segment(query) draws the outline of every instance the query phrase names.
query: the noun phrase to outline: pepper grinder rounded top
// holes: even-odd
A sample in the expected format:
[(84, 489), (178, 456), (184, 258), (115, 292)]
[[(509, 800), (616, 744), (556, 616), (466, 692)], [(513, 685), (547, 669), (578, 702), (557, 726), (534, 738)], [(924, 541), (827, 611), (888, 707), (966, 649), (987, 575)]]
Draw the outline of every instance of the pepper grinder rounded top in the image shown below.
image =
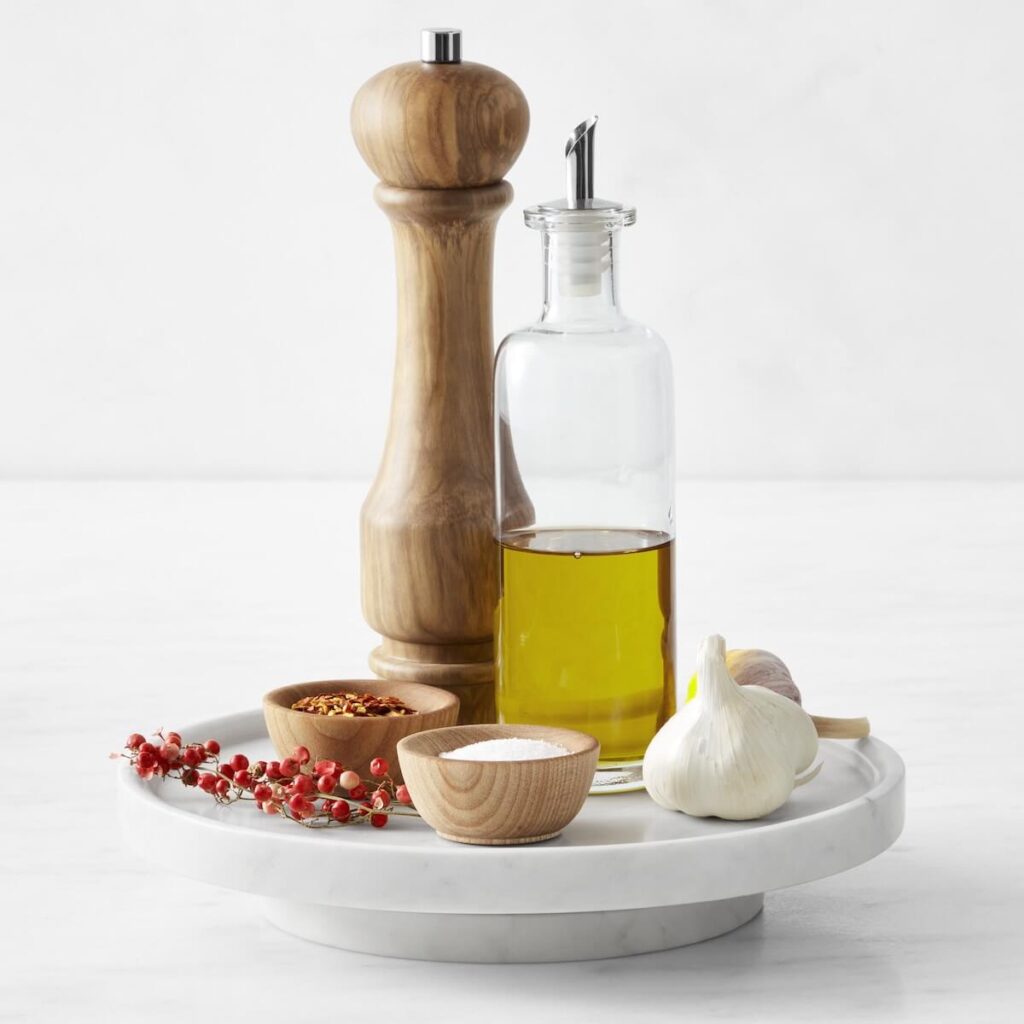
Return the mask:
[(510, 78), (491, 67), (462, 61), (461, 33), (455, 29), (424, 29), (421, 61), (393, 65), (370, 78), (356, 94), (351, 111), (351, 128), (359, 151), (373, 172), (387, 185), (410, 189), (451, 189), (481, 187), (501, 181), (516, 160), (525, 143), (529, 126), (529, 109), (524, 94)]

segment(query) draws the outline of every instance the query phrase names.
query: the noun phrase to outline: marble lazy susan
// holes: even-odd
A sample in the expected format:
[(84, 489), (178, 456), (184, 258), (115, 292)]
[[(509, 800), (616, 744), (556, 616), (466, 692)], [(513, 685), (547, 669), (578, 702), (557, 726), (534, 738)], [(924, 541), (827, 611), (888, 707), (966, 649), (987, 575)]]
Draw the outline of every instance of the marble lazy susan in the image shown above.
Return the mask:
[[(170, 781), (142, 781), (126, 764), (119, 779), (122, 825), (130, 844), (150, 862), (203, 882), (248, 892), (261, 901), (263, 913), (278, 927), (303, 938), (361, 952), (428, 960), (495, 962), (527, 962), (595, 959), (662, 950), (712, 938), (746, 923), (761, 911), (765, 893), (842, 872), (881, 854), (901, 833), (904, 809), (904, 766), (896, 752), (874, 737), (854, 742), (821, 741), (822, 773), (768, 818), (746, 823), (694, 818), (659, 808), (643, 793), (590, 797), (581, 813), (557, 839), (533, 846), (476, 847), (446, 842), (418, 818), (395, 818), (385, 830), (357, 827), (312, 831), (241, 806), (221, 807), (204, 794)], [(255, 710), (197, 724), (182, 731), (188, 738), (216, 735), (227, 750), (243, 750), (251, 757), (274, 757), (261, 712)], [(377, 878), (379, 885), (352, 885), (359, 878)]]

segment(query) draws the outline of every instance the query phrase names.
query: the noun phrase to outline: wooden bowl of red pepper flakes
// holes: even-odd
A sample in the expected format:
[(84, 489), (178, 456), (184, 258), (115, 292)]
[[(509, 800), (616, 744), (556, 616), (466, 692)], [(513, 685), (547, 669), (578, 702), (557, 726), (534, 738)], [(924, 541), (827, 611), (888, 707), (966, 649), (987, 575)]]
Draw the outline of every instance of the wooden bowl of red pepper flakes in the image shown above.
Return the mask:
[(282, 758), (290, 755), (296, 746), (306, 746), (315, 760), (332, 759), (364, 777), (369, 774), (369, 761), (378, 756), (390, 762), (392, 778), (402, 781), (396, 748), (402, 738), (424, 731), (456, 724), (459, 710), (459, 698), (437, 686), (376, 680), (328, 680), (287, 685), (268, 692), (263, 699), (264, 718), (274, 747)]

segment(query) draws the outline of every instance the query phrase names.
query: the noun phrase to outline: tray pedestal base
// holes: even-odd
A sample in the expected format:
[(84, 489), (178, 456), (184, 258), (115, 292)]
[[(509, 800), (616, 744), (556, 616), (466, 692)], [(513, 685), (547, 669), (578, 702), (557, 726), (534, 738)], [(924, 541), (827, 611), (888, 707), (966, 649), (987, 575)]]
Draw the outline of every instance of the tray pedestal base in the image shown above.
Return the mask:
[(763, 908), (763, 893), (715, 901), (654, 908), (580, 913), (522, 914), (436, 914), (354, 909), (264, 898), (264, 912), (269, 921), (284, 931), (309, 940), (358, 952), (419, 960), (496, 963), (555, 962), (609, 958), (670, 949), (717, 937), (753, 919)]

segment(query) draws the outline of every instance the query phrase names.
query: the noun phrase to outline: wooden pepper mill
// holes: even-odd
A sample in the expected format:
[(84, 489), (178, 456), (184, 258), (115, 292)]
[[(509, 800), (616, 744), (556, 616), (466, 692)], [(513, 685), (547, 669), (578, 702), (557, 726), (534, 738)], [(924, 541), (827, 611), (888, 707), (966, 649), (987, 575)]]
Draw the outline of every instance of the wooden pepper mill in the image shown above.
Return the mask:
[(494, 722), (493, 619), (497, 598), (492, 400), (492, 260), (495, 225), (514, 194), (503, 178), (524, 146), (529, 124), (528, 102), (508, 77), (489, 67), (461, 61), (461, 34), (455, 29), (424, 30), (422, 61), (388, 67), (365, 83), (355, 97), (351, 116), (353, 135), (363, 158), (380, 179), (374, 198), (392, 222), (397, 266), (398, 338), (390, 420), (384, 455), (361, 515), (362, 601), (365, 620), (382, 635), (382, 643), (370, 655), (370, 667), (384, 678), (438, 685), (457, 693), (462, 702), (461, 722)]

